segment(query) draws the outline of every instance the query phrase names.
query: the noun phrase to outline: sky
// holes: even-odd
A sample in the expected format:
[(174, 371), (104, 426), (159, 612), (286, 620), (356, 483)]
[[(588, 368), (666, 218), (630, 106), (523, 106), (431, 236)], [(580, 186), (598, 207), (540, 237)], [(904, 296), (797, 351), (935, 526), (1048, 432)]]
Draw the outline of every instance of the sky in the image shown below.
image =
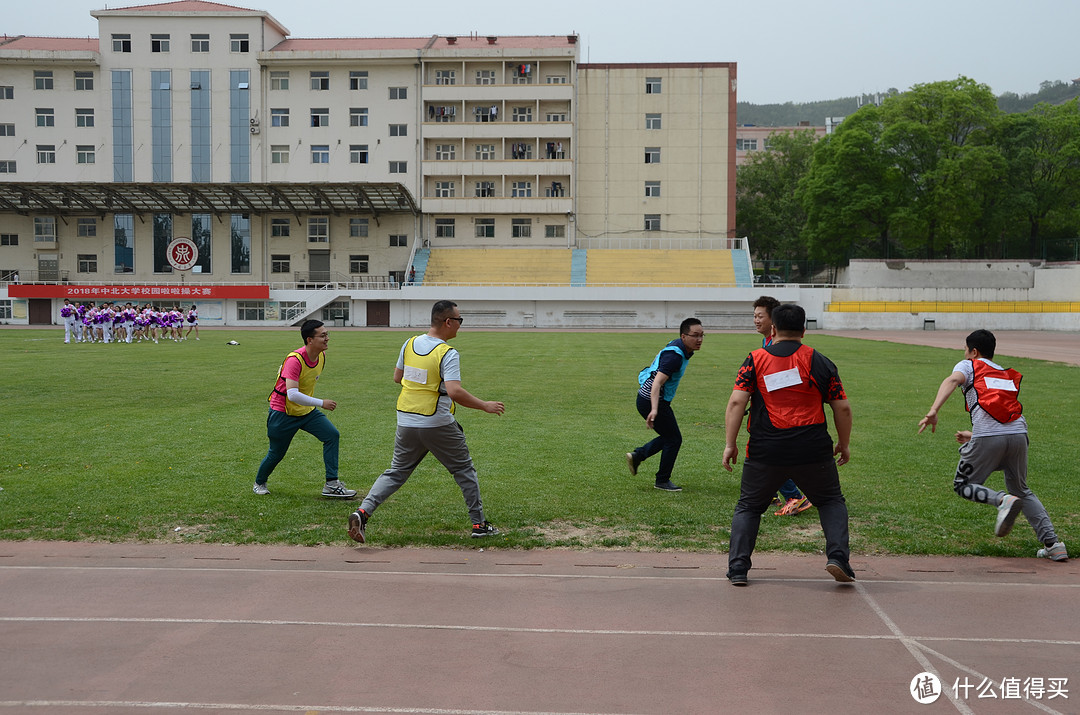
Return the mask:
[[(1080, 78), (1080, 61), (1072, 62), (1080, 18), (1080, 3), (1073, 0), (1029, 0), (1021, 5), (1014, 0), (887, 0), (775, 0), (765, 3), (725, 0), (548, 0), (530, 3), (482, 0), (239, 0), (225, 4), (267, 11), (296, 37), (410, 37), (440, 35), (581, 35), (581, 62), (605, 63), (654, 62), (737, 62), (737, 99), (757, 104), (818, 101), (879, 92), (965, 76), (990, 86), (995, 94), (1011, 91), (1020, 94), (1038, 91), (1040, 82)], [(69, 37), (98, 36), (97, 23), (88, 13), (107, 6), (102, 0), (3, 0), (0, 34)], [(111, 8), (148, 4), (135, 0), (112, 1)]]

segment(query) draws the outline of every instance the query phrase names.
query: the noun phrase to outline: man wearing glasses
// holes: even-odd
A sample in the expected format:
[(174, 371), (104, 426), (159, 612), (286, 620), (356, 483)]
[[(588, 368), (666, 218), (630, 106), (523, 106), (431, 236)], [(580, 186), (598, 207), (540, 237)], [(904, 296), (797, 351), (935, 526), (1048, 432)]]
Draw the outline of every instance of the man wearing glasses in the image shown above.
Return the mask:
[(472, 523), (472, 539), (497, 535), (499, 530), (485, 519), (476, 471), (470, 456), (463, 431), (454, 416), (456, 404), (498, 415), (504, 414), (503, 402), (481, 400), (462, 388), (458, 352), (446, 343), (458, 334), (463, 321), (456, 303), (444, 300), (436, 302), (432, 308), (430, 329), (426, 334), (411, 338), (403, 345), (395, 368), (394, 381), (402, 386), (397, 405), (397, 426), (392, 464), (375, 482), (358, 510), (348, 517), (348, 534), (354, 540), (364, 544), (366, 523), (377, 507), (401, 487), (426, 455), (430, 452), (446, 467), (461, 489)]
[(704, 333), (700, 320), (691, 317), (683, 320), (680, 326), (680, 337), (668, 343), (656, 356), (649, 366), (639, 372), (639, 389), (636, 402), (638, 411), (645, 419), (647, 427), (655, 431), (658, 436), (646, 444), (626, 454), (627, 463), (632, 475), (636, 475), (639, 465), (645, 460), (657, 453), (661, 454), (659, 468), (655, 476), (655, 488), (671, 492), (682, 491), (681, 487), (671, 482), (671, 474), (681, 446), (682, 438), (671, 404), (679, 383), (694, 352), (701, 349)]

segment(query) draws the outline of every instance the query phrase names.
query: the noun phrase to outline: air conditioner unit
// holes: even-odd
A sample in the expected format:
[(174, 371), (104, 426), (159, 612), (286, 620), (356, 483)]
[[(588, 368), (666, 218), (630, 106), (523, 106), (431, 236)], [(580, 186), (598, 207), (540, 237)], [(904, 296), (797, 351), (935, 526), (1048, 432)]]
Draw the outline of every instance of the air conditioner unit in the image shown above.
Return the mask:
[(256, 118), (251, 118), (250, 121), (250, 125), (253, 126), (258, 126), (260, 121)]
[(252, 135), (256, 135), (260, 133), (260, 129), (258, 125), (254, 125), (250, 127), (250, 132)]

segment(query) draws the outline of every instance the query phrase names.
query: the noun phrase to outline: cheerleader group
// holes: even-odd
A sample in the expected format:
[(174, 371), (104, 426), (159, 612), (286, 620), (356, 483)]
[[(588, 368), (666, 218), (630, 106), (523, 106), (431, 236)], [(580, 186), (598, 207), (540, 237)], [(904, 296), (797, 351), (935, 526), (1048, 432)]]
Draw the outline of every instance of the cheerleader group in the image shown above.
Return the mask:
[[(194, 329), (195, 339), (199, 341), (198, 315), (196, 306), (192, 305), (185, 315), (178, 305), (174, 309), (158, 311), (149, 303), (140, 308), (128, 302), (122, 307), (112, 302), (105, 302), (98, 306), (93, 301), (86, 304), (73, 304), (66, 297), (60, 313), (65, 328), (64, 342), (124, 342), (129, 343), (145, 340), (155, 342), (171, 339), (178, 342), (186, 339)], [(187, 333), (183, 333), (186, 321)]]

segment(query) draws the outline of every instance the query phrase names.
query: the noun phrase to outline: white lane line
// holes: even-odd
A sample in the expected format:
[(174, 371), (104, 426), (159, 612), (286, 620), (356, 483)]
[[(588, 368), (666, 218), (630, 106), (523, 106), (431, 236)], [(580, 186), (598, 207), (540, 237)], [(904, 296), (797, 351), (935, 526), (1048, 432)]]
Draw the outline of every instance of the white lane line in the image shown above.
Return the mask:
[(25, 701), (0, 701), (0, 708), (108, 708), (198, 710), (293, 712), (316, 713), (326, 712), (355, 713), (381, 713), (441, 715), (631, 715), (627, 713), (591, 713), (540, 711), (451, 709), (416, 707), (376, 707), (354, 706), (255, 704), (135, 701), (88, 701), (66, 700), (29, 700)]
[[(1050, 639), (928, 636), (907, 636), (896, 630), (892, 635), (782, 632), (735, 632), (713, 631), (542, 628), (499, 626), (408, 623), (396, 623), (247, 619), (96, 617), (2, 616), (0, 622), (31, 623), (53, 623), (199, 625), (280, 626), (454, 631), (538, 634), (686, 637), (731, 638), (776, 638), (866, 640), (922, 640), (940, 642), (1013, 644), (1022, 643), (1045, 645), (1080, 646), (1080, 641)], [(887, 619), (879, 609), (874, 609), (880, 618)]]

